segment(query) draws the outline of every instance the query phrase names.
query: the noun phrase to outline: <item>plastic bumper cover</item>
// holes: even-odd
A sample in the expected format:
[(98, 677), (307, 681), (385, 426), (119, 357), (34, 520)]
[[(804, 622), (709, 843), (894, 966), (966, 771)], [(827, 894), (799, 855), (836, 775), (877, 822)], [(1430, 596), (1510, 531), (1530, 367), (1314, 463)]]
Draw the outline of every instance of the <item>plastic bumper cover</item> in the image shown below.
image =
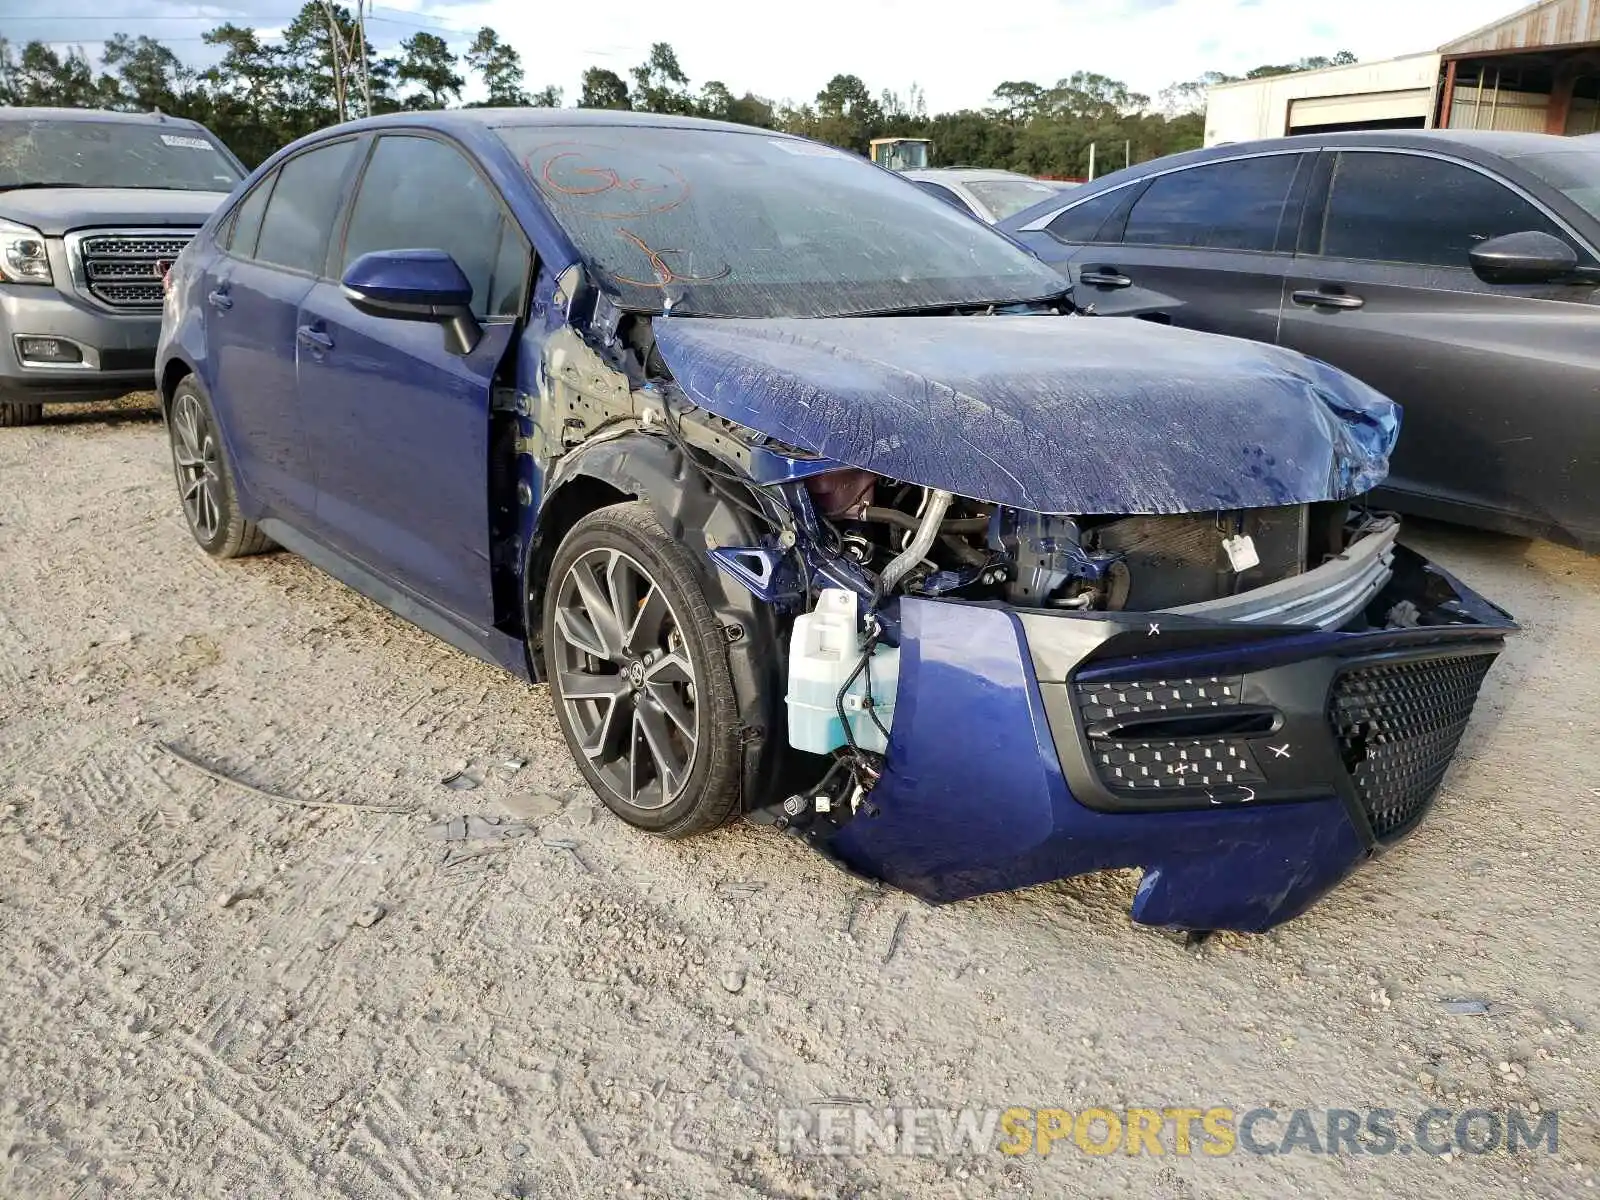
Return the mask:
[[(1411, 629), (1338, 632), (1216, 623), (1162, 614), (1023, 614), (1005, 608), (911, 599), (900, 602), (901, 652), (898, 703), (882, 777), (863, 809), (833, 834), (827, 848), (853, 870), (879, 878), (936, 903), (1112, 868), (1142, 868), (1132, 917), (1145, 924), (1190, 929), (1265, 930), (1303, 912), (1379, 847), (1413, 827), (1427, 802), (1378, 833), (1372, 801), (1391, 774), (1380, 739), (1360, 741), (1366, 711), (1338, 707), (1347, 692), (1364, 704), (1366, 683), (1341, 689), (1337, 682), (1410, 663), (1493, 657), (1513, 623), (1504, 613), (1402, 547), (1396, 550), (1396, 575), (1369, 612), (1412, 598), (1434, 623)], [(1112, 788), (1095, 752), (1080, 681), (1238, 679), (1249, 707), (1268, 710), (1254, 734), (1243, 735), (1260, 781), (1177, 775), (1171, 788)], [(1477, 692), (1473, 682), (1463, 711), (1434, 750), (1433, 774), (1413, 772), (1415, 789), (1435, 789)], [(1427, 706), (1431, 692), (1410, 698)]]
[[(153, 387), (155, 354), (161, 323), (161, 313), (117, 314), (94, 308), (48, 285), (0, 285), (0, 399), (54, 402), (106, 398)], [(30, 362), (21, 358), (21, 338), (50, 338), (69, 342), (79, 349), (82, 362), (68, 364)]]

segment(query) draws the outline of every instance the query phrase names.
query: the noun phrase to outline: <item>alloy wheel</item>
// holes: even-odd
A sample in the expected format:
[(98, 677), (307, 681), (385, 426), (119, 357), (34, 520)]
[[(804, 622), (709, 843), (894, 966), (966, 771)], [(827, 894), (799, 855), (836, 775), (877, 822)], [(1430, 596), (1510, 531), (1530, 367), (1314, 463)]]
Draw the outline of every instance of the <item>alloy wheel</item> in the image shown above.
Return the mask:
[(211, 425), (200, 399), (191, 392), (184, 391), (175, 399), (171, 419), (171, 436), (175, 470), (184, 509), (192, 529), (199, 540), (207, 544), (216, 538), (222, 519), (220, 499), (219, 451)]
[(676, 613), (663, 590), (639, 562), (620, 550), (603, 547), (588, 551), (574, 561), (558, 585), (554, 618), (554, 645), (546, 648), (557, 675), (555, 683), (580, 752), (618, 800), (639, 809), (662, 809), (681, 793), (693, 769), (697, 743), (696, 675)]

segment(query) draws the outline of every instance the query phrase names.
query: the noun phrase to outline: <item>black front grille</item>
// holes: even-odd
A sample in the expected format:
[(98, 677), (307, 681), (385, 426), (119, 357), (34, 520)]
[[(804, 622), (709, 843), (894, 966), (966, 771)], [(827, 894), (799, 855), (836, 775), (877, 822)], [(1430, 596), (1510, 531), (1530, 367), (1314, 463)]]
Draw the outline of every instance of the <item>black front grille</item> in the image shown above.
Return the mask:
[(1406, 831), (1422, 816), (1437, 792), (1469, 720), (1477, 695), (1494, 657), (1494, 653), (1355, 667), (1344, 672), (1335, 680), (1327, 717), (1375, 837), (1388, 840)]
[(191, 232), (176, 233), (109, 233), (84, 236), (79, 244), (85, 283), (90, 294), (108, 307), (123, 310), (158, 309), (163, 301), (162, 281), (166, 271), (192, 238)]

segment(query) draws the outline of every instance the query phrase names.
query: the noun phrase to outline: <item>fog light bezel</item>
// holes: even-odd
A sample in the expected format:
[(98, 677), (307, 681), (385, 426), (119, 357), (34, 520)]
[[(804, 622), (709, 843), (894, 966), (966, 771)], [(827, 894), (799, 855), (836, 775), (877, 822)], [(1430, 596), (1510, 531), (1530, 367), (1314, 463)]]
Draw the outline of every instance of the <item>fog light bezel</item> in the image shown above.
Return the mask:
[[(19, 365), (29, 368), (77, 370), (94, 368), (91, 349), (73, 339), (59, 335), (45, 334), (18, 334), (13, 335), (14, 348)], [(27, 348), (29, 343), (51, 343), (71, 350), (76, 354), (75, 358), (39, 357), (36, 344), (34, 353), (30, 353)]]

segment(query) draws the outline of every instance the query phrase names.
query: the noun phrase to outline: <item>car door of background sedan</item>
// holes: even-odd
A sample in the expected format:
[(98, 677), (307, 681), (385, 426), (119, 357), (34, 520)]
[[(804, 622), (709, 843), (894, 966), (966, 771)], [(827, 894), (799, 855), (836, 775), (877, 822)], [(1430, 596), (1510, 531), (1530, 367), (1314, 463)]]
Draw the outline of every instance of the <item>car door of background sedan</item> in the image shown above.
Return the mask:
[(1425, 154), (1353, 149), (1323, 153), (1312, 187), (1283, 315), (1281, 342), (1351, 373), (1403, 405), (1402, 429), (1389, 480), (1409, 511), (1451, 515), (1436, 502), (1471, 505), (1486, 518), (1509, 512), (1592, 541), (1600, 540), (1600, 502), (1593, 493), (1600, 464), (1600, 293), (1593, 284), (1487, 285), (1470, 269), (1472, 246), (1497, 235), (1528, 230), (1548, 231), (1573, 243), (1586, 263), (1595, 264), (1593, 253), (1524, 195), (1477, 168)]
[(361, 314), (344, 296), (337, 278), (321, 279), (302, 302), (298, 319), (300, 399), (318, 477), (317, 528), (337, 549), (436, 605), (487, 630), (493, 623), (488, 512), (489, 414), (495, 376), (513, 336), (529, 268), (529, 246), (488, 182), (459, 149), (439, 138), (399, 133), (376, 138), (350, 210), (344, 241), (330, 256), (333, 277), (366, 252), (394, 249), (439, 248), (452, 254), (474, 287), (474, 311), (484, 325), (481, 341), (464, 357), (449, 353), (439, 326)]
[[(1028, 242), (1046, 260), (1064, 264), (1074, 284), (1074, 301), (1104, 316), (1136, 316), (1197, 330), (1272, 342), (1277, 338), (1279, 313), (1303, 191), (1314, 156), (1303, 152), (1276, 152), (1187, 167), (1096, 197), (1054, 220), (1044, 236), (1031, 234)], [(1058, 239), (1054, 252), (1045, 238)]]

